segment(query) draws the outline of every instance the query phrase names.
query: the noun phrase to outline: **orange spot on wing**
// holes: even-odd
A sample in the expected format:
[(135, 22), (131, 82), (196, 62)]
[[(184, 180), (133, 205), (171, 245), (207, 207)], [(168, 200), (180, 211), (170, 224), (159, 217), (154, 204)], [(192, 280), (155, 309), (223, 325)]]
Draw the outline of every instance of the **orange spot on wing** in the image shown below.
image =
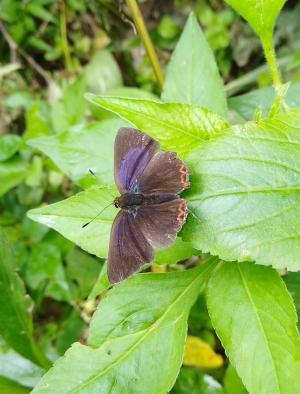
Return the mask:
[(189, 188), (188, 175), (187, 169), (185, 165), (183, 164), (179, 167), (180, 177), (180, 182), (185, 189)]
[(179, 205), (178, 210), (177, 222), (178, 221), (179, 221), (181, 225), (185, 220), (187, 215), (186, 202), (185, 200), (182, 200)]

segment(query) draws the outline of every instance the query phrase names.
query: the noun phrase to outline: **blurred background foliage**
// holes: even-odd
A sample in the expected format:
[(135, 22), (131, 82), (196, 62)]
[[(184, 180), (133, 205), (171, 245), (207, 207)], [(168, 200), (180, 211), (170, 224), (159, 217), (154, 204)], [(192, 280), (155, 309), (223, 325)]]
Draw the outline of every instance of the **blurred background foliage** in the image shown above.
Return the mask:
[[(85, 92), (132, 97), (158, 98), (160, 92), (147, 56), (135, 29), (125, 2), (109, 0), (0, 0), (0, 11), (0, 221), (13, 247), (19, 272), (35, 305), (34, 318), (37, 338), (44, 351), (53, 361), (76, 340), (85, 341), (88, 322), (99, 300), (104, 296), (108, 285), (103, 261), (84, 252), (55, 232), (26, 218), (26, 211), (42, 204), (61, 200), (80, 190), (80, 186), (71, 182), (51, 160), (28, 145), (27, 141), (36, 137), (59, 134), (65, 131), (85, 127), (90, 123), (112, 117), (111, 113), (90, 106), (83, 97)], [(259, 89), (262, 103), (270, 101), (270, 80), (259, 41), (249, 26), (221, 0), (183, 0), (167, 1), (144, 0), (139, 3), (162, 66), (166, 67), (190, 11), (194, 11), (213, 50), (229, 96), (245, 93), (252, 89)], [(191, 362), (181, 371), (173, 393), (245, 393), (234, 370), (225, 362), (213, 369)], [(300, 3), (289, 0), (278, 20), (275, 39), (279, 62), (284, 78), (297, 83), (300, 78)], [(29, 392), (26, 388), (34, 386), (42, 374), (42, 370), (0, 342), (0, 392), (3, 383), (6, 388), (11, 384), (12, 392)], [(191, 312), (189, 322), (189, 334), (203, 340), (210, 348), (224, 356), (222, 348), (212, 328), (202, 295)], [(230, 106), (247, 120), (253, 116), (248, 107), (243, 111), (243, 101), (251, 102), (251, 94), (229, 99)], [(299, 85), (295, 84), (294, 96), (299, 96)], [(240, 387), (238, 392), (232, 388)]]

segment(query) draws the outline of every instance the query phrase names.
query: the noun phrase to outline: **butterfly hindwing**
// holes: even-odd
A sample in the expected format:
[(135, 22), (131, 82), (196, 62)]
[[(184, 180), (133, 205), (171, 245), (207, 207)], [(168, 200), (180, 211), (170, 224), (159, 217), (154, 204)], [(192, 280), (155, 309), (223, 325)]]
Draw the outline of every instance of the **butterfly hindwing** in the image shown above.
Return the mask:
[(148, 164), (138, 180), (139, 191), (145, 193), (155, 193), (159, 194), (170, 193), (179, 193), (183, 190), (189, 188), (189, 177), (187, 168), (184, 163), (180, 160), (174, 152), (160, 152), (162, 151), (156, 153)]
[(115, 180), (116, 184), (121, 194), (128, 192), (132, 192), (136, 191), (138, 180), (146, 167), (159, 148), (159, 143), (149, 136), (135, 129), (127, 128), (120, 128), (117, 134), (115, 142), (115, 164), (114, 162)]
[(110, 240), (108, 262), (108, 278), (112, 284), (116, 283), (130, 276), (145, 264), (151, 262), (154, 256), (153, 249), (145, 237), (139, 226), (140, 222), (135, 220), (134, 214), (128, 211), (122, 210), (117, 215), (113, 223), (111, 231)]
[(177, 234), (180, 230), (186, 219), (188, 211), (187, 210), (187, 205), (185, 200), (179, 198), (176, 194), (173, 200), (161, 203), (160, 204), (146, 205), (139, 207), (136, 216), (136, 223), (144, 236), (153, 248), (163, 248), (168, 246), (174, 242)]

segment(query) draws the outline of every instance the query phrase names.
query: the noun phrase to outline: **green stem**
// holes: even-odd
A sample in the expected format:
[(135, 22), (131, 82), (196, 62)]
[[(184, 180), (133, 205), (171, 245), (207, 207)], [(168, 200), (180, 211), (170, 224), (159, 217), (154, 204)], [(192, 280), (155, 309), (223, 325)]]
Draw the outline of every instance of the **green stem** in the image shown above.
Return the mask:
[(34, 340), (35, 339), (31, 339), (31, 348), (34, 355), (38, 364), (46, 370), (50, 369), (52, 365), (52, 364), (46, 357), (39, 348)]
[(273, 42), (273, 38), (272, 34), (267, 34), (262, 40), (264, 50), (266, 59), (270, 70), (272, 79), (276, 94), (276, 97), (269, 114), (271, 117), (277, 114), (280, 108), (284, 108), (285, 104), (285, 98), (281, 90), (282, 85), (281, 76), (277, 65), (276, 58), (275, 50)]
[(276, 92), (278, 92), (282, 84), (281, 77), (279, 70), (277, 65), (275, 52), (272, 35), (269, 34), (264, 37), (263, 42), (262, 40), (266, 59), (269, 66), (274, 85)]
[(71, 57), (68, 43), (67, 32), (66, 10), (66, 7), (65, 0), (61, 0), (60, 5), (60, 26), (61, 32), (62, 46), (64, 54), (65, 60), (65, 66), (68, 71), (71, 72), (73, 71), (73, 65)]
[(147, 29), (142, 15), (136, 0), (127, 0), (127, 3), (131, 11), (132, 17), (134, 21), (137, 30), (139, 34), (147, 53), (155, 75), (158, 83), (162, 90), (163, 84), (163, 74), (153, 45)]
[[(268, 71), (268, 65), (264, 64), (242, 76), (226, 84), (225, 88), (228, 98), (238, 93), (255, 84), (261, 74)], [(286, 56), (278, 59), (277, 62), (279, 69), (281, 69), (285, 67), (292, 61), (293, 57), (291, 54)]]

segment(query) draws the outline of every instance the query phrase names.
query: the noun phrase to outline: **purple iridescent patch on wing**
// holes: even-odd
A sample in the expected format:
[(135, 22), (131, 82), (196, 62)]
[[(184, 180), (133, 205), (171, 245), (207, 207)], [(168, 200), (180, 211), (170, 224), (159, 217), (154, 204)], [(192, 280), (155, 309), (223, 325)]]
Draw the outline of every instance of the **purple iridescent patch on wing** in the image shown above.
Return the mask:
[(143, 172), (149, 160), (148, 157), (148, 150), (138, 147), (133, 147), (135, 148), (130, 148), (125, 157), (121, 160), (120, 164), (119, 173), (120, 180), (126, 189), (132, 191), (138, 191), (138, 180), (140, 176)]

